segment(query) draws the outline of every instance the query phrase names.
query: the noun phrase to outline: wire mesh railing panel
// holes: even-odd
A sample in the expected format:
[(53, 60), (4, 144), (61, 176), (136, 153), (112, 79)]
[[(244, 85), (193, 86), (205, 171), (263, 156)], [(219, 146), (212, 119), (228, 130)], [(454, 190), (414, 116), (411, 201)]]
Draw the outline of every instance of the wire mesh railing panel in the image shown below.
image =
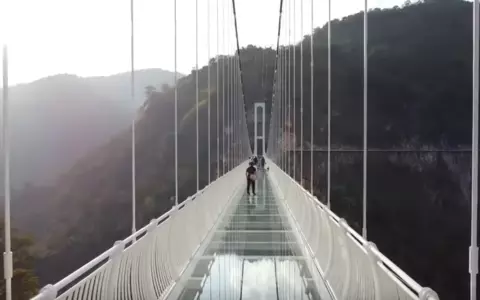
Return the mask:
[(375, 244), (367, 241), (351, 228), (344, 219), (338, 217), (269, 159), (268, 158), (269, 172), (269, 178), (286, 205), (303, 240), (307, 252), (315, 262), (316, 270), (327, 283), (334, 298), (343, 300), (388, 299), (397, 299), (408, 300), (412, 299), (431, 300), (439, 299), (437, 295), (430, 288), (423, 288), (377, 250)]

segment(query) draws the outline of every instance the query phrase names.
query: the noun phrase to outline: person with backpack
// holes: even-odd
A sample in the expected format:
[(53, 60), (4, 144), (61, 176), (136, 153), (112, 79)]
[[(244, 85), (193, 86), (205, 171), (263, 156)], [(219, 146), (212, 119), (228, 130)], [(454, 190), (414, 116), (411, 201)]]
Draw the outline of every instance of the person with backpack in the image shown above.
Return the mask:
[(246, 170), (247, 186), (247, 194), (250, 195), (250, 186), (252, 189), (253, 195), (256, 195), (255, 190), (256, 171), (256, 169), (253, 162), (251, 162)]

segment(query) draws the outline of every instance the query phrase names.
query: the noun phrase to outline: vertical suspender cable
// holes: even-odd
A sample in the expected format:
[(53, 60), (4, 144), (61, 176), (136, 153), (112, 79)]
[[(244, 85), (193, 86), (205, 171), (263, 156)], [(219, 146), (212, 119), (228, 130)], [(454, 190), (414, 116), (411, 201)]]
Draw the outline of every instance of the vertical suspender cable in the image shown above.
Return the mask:
[(368, 16), (367, 18), (368, 10), (368, 0), (365, 0), (364, 15), (364, 73), (363, 102), (364, 109), (363, 114), (363, 166), (363, 222), (362, 235), (364, 239), (367, 239), (367, 155), (368, 157), (367, 148), (367, 105), (368, 71), (368, 58), (367, 54), (368, 48)]
[(208, 185), (211, 181), (211, 75), (210, 68), (211, 70), (210, 55), (210, 42), (211, 44), (210, 35), (210, 0), (207, 0), (207, 48), (208, 70), (208, 124), (208, 129), (207, 127), (208, 132), (207, 136), (208, 144)]
[(279, 53), (278, 57), (279, 63), (279, 67), (277, 73), (277, 77), (279, 82), (278, 85), (278, 92), (277, 99), (278, 105), (276, 115), (276, 121), (277, 119), (276, 126), (276, 152), (277, 164), (281, 166), (281, 128), (282, 124), (281, 119), (281, 115), (283, 95), (283, 75), (282, 77), (283, 71), (283, 46), (279, 46)]
[(284, 95), (284, 102), (283, 121), (284, 125), (283, 134), (284, 143), (283, 148), (284, 146), (284, 171), (287, 172), (287, 129), (288, 123), (287, 125), (288, 99), (288, 61), (288, 53), (289, 55), (288, 46), (288, 24), (289, 2), (287, 2), (286, 8), (285, 31), (285, 37), (284, 66), (285, 68), (284, 73), (284, 78), (285, 82), (284, 87), (285, 88)]
[[(132, 233), (136, 232), (136, 159), (135, 150), (136, 146), (135, 133), (135, 128), (136, 116), (134, 116), (132, 123), (132, 184)], [(135, 84), (134, 69), (134, 1), (132, 0), (130, 2), (131, 31), (131, 83), (130, 81), (131, 87), (131, 101), (135, 104), (135, 91), (134, 82)]]
[(219, 72), (220, 59), (219, 44), (219, 1), (221, 0), (216, 0), (216, 51), (217, 55), (216, 68), (216, 120), (217, 142), (217, 175), (216, 179), (220, 177), (220, 136), (219, 132), (220, 126), (220, 122), (219, 113), (220, 105), (219, 82), (220, 73)]
[(329, 0), (328, 3), (328, 65), (327, 69), (328, 75), (328, 88), (327, 86), (328, 94), (328, 105), (327, 120), (328, 126), (327, 124), (328, 129), (327, 138), (327, 204), (329, 209), (331, 206), (331, 0)]
[(5, 203), (4, 212), (5, 247), (4, 258), (4, 273), (6, 289), (6, 300), (12, 300), (12, 295), (13, 257), (11, 249), (11, 239), (10, 216), (11, 186), (10, 188), (10, 141), (9, 118), (9, 104), (8, 69), (8, 52), (6, 43), (3, 47), (3, 124), (2, 128), (3, 144), (4, 174), (4, 199)]
[(233, 138), (234, 148), (234, 155), (235, 159), (234, 162), (234, 166), (238, 165), (239, 161), (238, 150), (238, 127), (239, 129), (238, 122), (238, 96), (237, 92), (238, 88), (238, 75), (237, 71), (238, 65), (238, 57), (236, 51), (234, 51), (234, 67), (233, 71), (234, 77), (234, 87), (233, 92), (234, 102), (233, 100), (234, 106), (234, 134)]
[(199, 86), (198, 82), (199, 78), (198, 72), (199, 74), (198, 65), (198, 0), (196, 0), (195, 5), (195, 11), (196, 17), (195, 16), (196, 25), (195, 23), (196, 36), (195, 34), (196, 40), (196, 48), (195, 46), (196, 54), (196, 68), (195, 66), (196, 74), (196, 190), (199, 191), (199, 107), (198, 109), (199, 103)]
[(286, 149), (287, 143), (287, 107), (288, 85), (287, 77), (288, 71), (287, 59), (288, 53), (288, 38), (287, 40), (288, 34), (288, 2), (286, 8), (285, 28), (284, 37), (285, 42), (284, 53), (284, 100), (283, 98), (284, 107), (282, 112), (283, 126), (282, 134), (283, 142), (282, 140), (283, 156), (283, 170), (287, 173), (287, 147)]
[(174, 144), (175, 152), (175, 206), (178, 207), (178, 196), (179, 198), (178, 189), (178, 93), (177, 80), (178, 82), (177, 75), (177, 2), (178, 1), (174, 0), (174, 86), (175, 84), (174, 91), (175, 95), (174, 100), (174, 118), (175, 122), (174, 126), (175, 132), (175, 146)]
[(314, 57), (313, 52), (314, 46), (313, 48), (314, 38), (314, 0), (311, 0), (311, 33), (310, 52), (311, 58), (310, 67), (311, 71), (310, 78), (311, 82), (310, 86), (311, 90), (311, 102), (310, 109), (311, 117), (310, 115), (311, 120), (310, 133), (310, 144), (311, 148), (310, 155), (310, 191), (313, 196), (313, 192), (314, 194), (313, 185), (314, 180), (313, 175), (313, 158), (314, 136), (313, 132), (314, 126), (313, 127), (314, 117), (314, 112), (313, 108), (314, 100)]
[(293, 153), (292, 151), (293, 159), (293, 179), (296, 180), (296, 0), (293, 0), (293, 100), (292, 98), (293, 106), (293, 133), (292, 137), (293, 145)]
[(230, 136), (229, 132), (230, 128), (230, 116), (229, 112), (230, 108), (230, 68), (229, 41), (230, 43), (229, 35), (228, 29), (229, 31), (229, 16), (228, 5), (227, 3), (226, 12), (226, 17), (225, 21), (226, 31), (226, 49), (225, 53), (227, 61), (226, 62), (227, 65), (226, 70), (226, 75), (227, 79), (226, 86), (226, 129), (225, 133), (226, 141), (226, 164), (227, 162), (226, 169), (228, 173), (230, 167)]
[[(283, 157), (284, 155), (283, 164), (283, 169), (286, 173), (287, 171), (287, 129), (288, 123), (287, 125), (288, 99), (288, 62), (287, 58), (289, 53), (288, 50), (288, 22), (286, 17), (285, 24), (285, 37), (284, 60), (284, 99), (283, 122), (284, 126), (283, 131)], [(288, 5), (287, 8), (288, 11)], [(288, 17), (288, 12), (287, 15)]]
[(301, 64), (300, 73), (301, 73), (300, 78), (300, 96), (301, 100), (300, 115), (300, 183), (303, 187), (303, 128), (303, 100), (304, 102), (303, 97), (304, 97), (303, 92), (303, 84), (304, 86), (303, 79), (303, 35), (303, 9), (304, 11), (303, 1), (301, 0), (300, 3), (301, 3), (300, 26), (301, 35), (300, 48), (301, 55), (300, 56), (300, 66)]
[(237, 80), (236, 82), (237, 76), (236, 70), (237, 64), (237, 55), (235, 50), (234, 52), (233, 58), (234, 66), (232, 69), (233, 75), (233, 88), (232, 92), (233, 100), (233, 133), (232, 137), (233, 149), (233, 155), (234, 159), (233, 162), (233, 166), (236, 166), (238, 162), (237, 151), (237, 119), (237, 101), (236, 96)]
[[(282, 58), (281, 56), (282, 64), (282, 69), (281, 78), (282, 82), (281, 99), (281, 108), (279, 113), (280, 115), (280, 126), (281, 128), (279, 133), (280, 137), (280, 155), (281, 167), (285, 172), (285, 124), (286, 120), (285, 115), (285, 110), (286, 104), (285, 106), (286, 92), (286, 37), (286, 16), (285, 14), (284, 27), (285, 29), (283, 34), (284, 36), (283, 40), (285, 45), (282, 48)], [(287, 4), (285, 8), (287, 9)]]
[(282, 135), (281, 137), (282, 131), (282, 127), (283, 123), (281, 118), (282, 114), (283, 104), (283, 71), (284, 67), (283, 60), (283, 46), (279, 46), (279, 63), (280, 65), (278, 75), (279, 81), (279, 85), (278, 100), (279, 106), (277, 112), (278, 127), (277, 132), (277, 144), (278, 142), (277, 149), (278, 163), (281, 167), (282, 165)]
[(225, 48), (225, 6), (223, 3), (222, 8), (222, 62), (222, 175), (225, 174), (225, 54), (224, 56)]
[(287, 136), (287, 172), (291, 177), (291, 124), (291, 106), (292, 84), (292, 78), (291, 74), (292, 68), (291, 69), (292, 61), (292, 52), (291, 29), (291, 4), (292, 0), (289, 0), (288, 25), (288, 88), (287, 122), (288, 129)]
[(477, 284), (478, 262), (477, 228), (478, 216), (478, 157), (479, 113), (479, 40), (480, 36), (479, 32), (480, 28), (479, 15), (480, 11), (479, 0), (473, 0), (473, 41), (472, 74), (472, 100), (473, 104), (472, 129), (472, 181), (471, 196), (472, 200), (471, 207), (471, 241), (469, 262), (470, 282), (470, 300), (476, 300), (477, 296)]
[(231, 31), (230, 22), (231, 18), (230, 11), (230, 7), (228, 7), (227, 14), (228, 18), (227, 19), (227, 41), (228, 63), (228, 86), (227, 107), (228, 141), (228, 170), (232, 169), (231, 168), (232, 157), (231, 156), (232, 152), (231, 143), (231, 138), (232, 120), (231, 116), (232, 108), (232, 99), (231, 95), (232, 89), (232, 56), (230, 55), (231, 39)]

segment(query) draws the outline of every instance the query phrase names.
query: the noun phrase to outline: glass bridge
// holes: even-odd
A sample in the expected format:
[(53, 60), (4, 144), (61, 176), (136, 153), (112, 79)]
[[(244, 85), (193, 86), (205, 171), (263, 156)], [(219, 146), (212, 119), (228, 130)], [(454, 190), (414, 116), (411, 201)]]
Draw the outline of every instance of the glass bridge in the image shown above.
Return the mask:
[(361, 300), (365, 299), (438, 300), (437, 294), (429, 288), (422, 287), (379, 251), (373, 243), (365, 240), (342, 219), (338, 217), (268, 158), (269, 171), (261, 171), (257, 183), (257, 196), (246, 195), (245, 170), (248, 162), (242, 163), (183, 202), (122, 241), (118, 241), (109, 249), (73, 273), (56, 283), (43, 288), (34, 300), (69, 300), (86, 299), (145, 300), (158, 299), (207, 300), (253, 299), (257, 300), (310, 299)]
[(323, 281), (316, 282), (309, 268), (307, 259), (303, 256), (299, 248), (297, 238), (287, 216), (287, 212), (273, 192), (270, 182), (265, 177), (261, 171), (257, 185), (257, 196), (249, 196), (245, 191), (232, 201), (219, 225), (213, 233), (210, 240), (200, 255), (194, 259), (190, 273), (181, 279), (175, 291), (169, 298), (187, 300), (242, 299), (260, 300), (297, 299), (332, 299)]

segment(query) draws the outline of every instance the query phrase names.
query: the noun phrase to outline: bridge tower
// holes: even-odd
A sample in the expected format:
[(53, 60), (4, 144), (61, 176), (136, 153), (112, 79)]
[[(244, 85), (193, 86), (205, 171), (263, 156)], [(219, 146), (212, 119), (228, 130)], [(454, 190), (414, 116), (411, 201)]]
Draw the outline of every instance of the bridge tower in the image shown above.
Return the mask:
[(254, 155), (263, 155), (265, 151), (265, 141), (266, 137), (265, 136), (265, 102), (255, 102), (254, 105)]

